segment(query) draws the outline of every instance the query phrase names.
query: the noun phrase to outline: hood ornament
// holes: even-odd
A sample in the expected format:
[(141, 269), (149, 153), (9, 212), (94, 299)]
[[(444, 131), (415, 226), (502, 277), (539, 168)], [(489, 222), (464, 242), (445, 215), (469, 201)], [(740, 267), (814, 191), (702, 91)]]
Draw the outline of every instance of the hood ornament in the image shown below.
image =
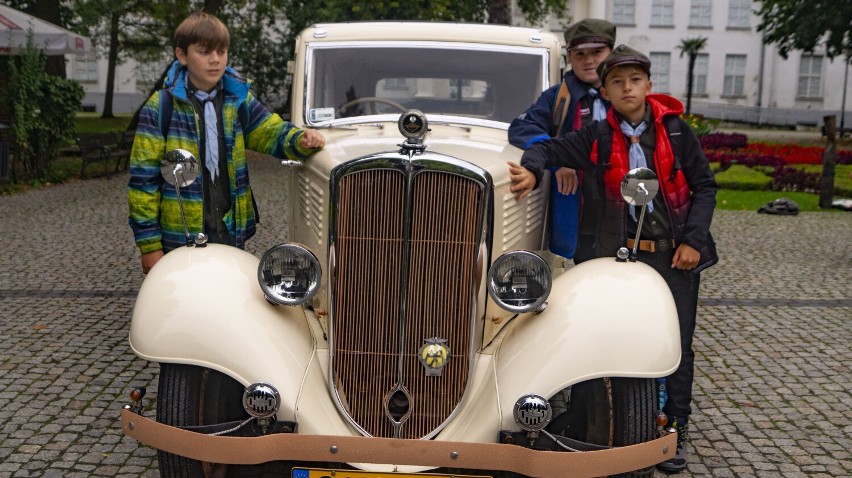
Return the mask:
[(420, 348), (418, 352), (418, 360), (422, 364), (426, 371), (426, 376), (442, 376), (442, 370), (451, 358), (451, 350), (446, 346), (447, 340), (436, 337), (425, 339), (425, 343)]
[(425, 136), (428, 131), (428, 122), (426, 116), (422, 111), (415, 109), (411, 109), (402, 113), (398, 121), (398, 128), (400, 132), (406, 139), (405, 143), (400, 145), (402, 154), (406, 154), (410, 156), (415, 153), (419, 153), (424, 151), (426, 147), (422, 143)]

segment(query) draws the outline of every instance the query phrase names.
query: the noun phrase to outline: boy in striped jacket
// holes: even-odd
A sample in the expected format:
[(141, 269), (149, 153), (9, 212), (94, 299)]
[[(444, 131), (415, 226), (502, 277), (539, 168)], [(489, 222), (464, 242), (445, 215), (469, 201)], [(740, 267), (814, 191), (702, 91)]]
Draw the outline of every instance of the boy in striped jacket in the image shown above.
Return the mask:
[(302, 161), (325, 145), (324, 137), (315, 130), (297, 128), (266, 109), (250, 92), (250, 83), (227, 66), (230, 37), (227, 27), (215, 16), (201, 12), (187, 17), (175, 30), (175, 61), (168, 73), (164, 88), (151, 96), (141, 111), (130, 159), (129, 202), (129, 222), (141, 255), (143, 273), (147, 273), (166, 252), (185, 244), (185, 235), (175, 188), (162, 179), (159, 162), (166, 151), (181, 148), (195, 155), (199, 163), (198, 180), (180, 191), (189, 234), (206, 233), (209, 242), (228, 244), (241, 248), (255, 233), (258, 215), (250, 184), (245, 153), (248, 149), (281, 158)]

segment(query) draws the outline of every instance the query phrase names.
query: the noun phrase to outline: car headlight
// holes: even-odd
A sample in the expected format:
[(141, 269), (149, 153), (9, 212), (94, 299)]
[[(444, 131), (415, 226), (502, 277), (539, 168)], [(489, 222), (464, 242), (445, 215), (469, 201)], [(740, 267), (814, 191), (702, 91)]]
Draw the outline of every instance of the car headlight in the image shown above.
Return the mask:
[(298, 305), (306, 302), (312, 298), (318, 290), (321, 277), (321, 268), (315, 255), (305, 247), (295, 244), (280, 244), (270, 249), (263, 254), (258, 267), (258, 277), (259, 283), (267, 299), (277, 304), (290, 305)]
[(513, 418), (520, 428), (525, 431), (538, 431), (544, 428), (550, 423), (552, 416), (552, 409), (550, 403), (541, 396), (533, 394), (528, 394), (519, 398), (516, 402), (513, 408)]
[(511, 312), (524, 313), (537, 309), (545, 302), (551, 289), (552, 279), (550, 268), (542, 258), (532, 252), (524, 251), (512, 251), (497, 258), (489, 270), (487, 287), (491, 297), (500, 307)]
[(281, 399), (280, 394), (276, 388), (270, 384), (260, 382), (252, 384), (245, 389), (242, 400), (243, 406), (247, 413), (252, 417), (262, 419), (266, 419), (275, 415), (279, 410), (281, 403)]

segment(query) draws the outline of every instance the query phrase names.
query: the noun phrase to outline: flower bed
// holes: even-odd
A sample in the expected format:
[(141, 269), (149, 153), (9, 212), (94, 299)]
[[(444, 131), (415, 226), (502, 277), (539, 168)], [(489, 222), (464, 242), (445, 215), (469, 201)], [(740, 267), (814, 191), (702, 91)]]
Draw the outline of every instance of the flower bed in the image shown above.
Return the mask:
[[(740, 165), (752, 168), (769, 169), (768, 177), (771, 177), (770, 189), (778, 191), (796, 191), (819, 192), (819, 173), (807, 172), (793, 165), (819, 165), (823, 163), (824, 148), (816, 146), (806, 146), (794, 144), (771, 144), (758, 142), (748, 143), (746, 135), (734, 133), (710, 133), (699, 138), (709, 162), (719, 164), (719, 171), (724, 172), (734, 165)], [(836, 152), (836, 164), (841, 165), (852, 164), (852, 151), (842, 150)]]

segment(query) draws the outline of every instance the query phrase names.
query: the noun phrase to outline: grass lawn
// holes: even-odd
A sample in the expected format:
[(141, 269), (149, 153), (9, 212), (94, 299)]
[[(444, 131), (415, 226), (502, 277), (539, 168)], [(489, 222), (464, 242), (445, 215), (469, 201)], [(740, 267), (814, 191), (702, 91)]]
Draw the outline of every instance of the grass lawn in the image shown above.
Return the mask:
[[(716, 209), (723, 210), (741, 210), (756, 211), (762, 206), (773, 200), (780, 198), (787, 198), (796, 202), (800, 207), (800, 211), (822, 211), (826, 212), (830, 211), (845, 212), (838, 209), (823, 209), (819, 207), (819, 195), (810, 193), (798, 192), (760, 191), (749, 191), (725, 189), (720, 189), (717, 194), (717, 204)], [(835, 195), (833, 199), (841, 199), (840, 196)]]
[(118, 132), (126, 130), (132, 118), (132, 115), (126, 114), (107, 119), (101, 118), (99, 113), (78, 113), (77, 118), (77, 125), (75, 129), (77, 134), (99, 133), (114, 132)]

